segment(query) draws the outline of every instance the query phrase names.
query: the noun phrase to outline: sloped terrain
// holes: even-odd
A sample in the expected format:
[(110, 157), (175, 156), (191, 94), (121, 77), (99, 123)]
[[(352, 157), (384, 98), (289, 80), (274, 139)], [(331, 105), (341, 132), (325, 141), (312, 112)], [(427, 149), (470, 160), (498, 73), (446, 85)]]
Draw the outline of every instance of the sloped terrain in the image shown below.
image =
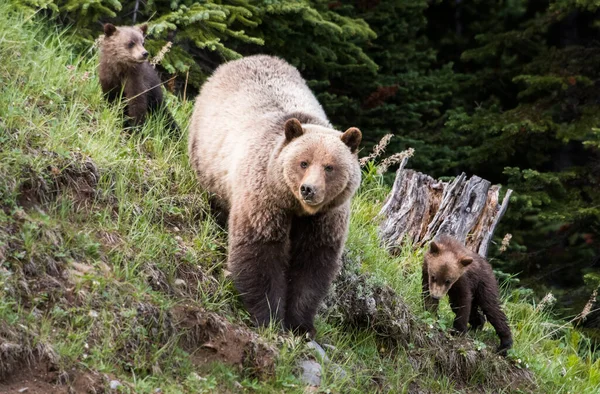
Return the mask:
[[(378, 175), (366, 169), (364, 185), (355, 200), (344, 268), (318, 318), (319, 341), (326, 350), (326, 361), (306, 345), (306, 340), (272, 329), (255, 331), (225, 273), (226, 233), (216, 222), (187, 162), (185, 136), (176, 141), (164, 128), (163, 119), (154, 117), (139, 130), (123, 130), (120, 108), (107, 105), (102, 99), (95, 70), (97, 60), (94, 48), (73, 47), (68, 32), (51, 31), (42, 21), (23, 18), (2, 5), (0, 9), (0, 234), (0, 392), (100, 392), (171, 393), (194, 392), (513, 392), (596, 392), (600, 387), (600, 371), (588, 341), (569, 326), (551, 321), (544, 307), (535, 306), (526, 291), (505, 289), (505, 305), (515, 333), (515, 348), (506, 360), (492, 353), (497, 340), (491, 326), (475, 336), (456, 338), (447, 333), (452, 317), (446, 305), (438, 321), (420, 309), (420, 251), (405, 250), (394, 258), (381, 249), (376, 235), (376, 215), (387, 192)], [(320, 388), (308, 387), (299, 379), (298, 360), (315, 359), (322, 364)], [(193, 104), (169, 97), (171, 110), (184, 129)]]

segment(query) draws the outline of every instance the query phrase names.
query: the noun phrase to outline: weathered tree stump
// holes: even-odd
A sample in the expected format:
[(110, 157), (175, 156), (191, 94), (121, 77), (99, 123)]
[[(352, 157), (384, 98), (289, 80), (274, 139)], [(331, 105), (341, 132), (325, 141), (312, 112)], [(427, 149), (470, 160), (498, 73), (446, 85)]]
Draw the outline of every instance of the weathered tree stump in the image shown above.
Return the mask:
[(600, 330), (600, 286), (595, 289), (583, 309), (573, 320), (576, 326), (580, 328), (597, 330), (593, 336), (596, 341), (600, 341), (600, 338), (598, 334), (598, 330)]
[(444, 182), (418, 172), (404, 168), (408, 160), (408, 156), (400, 164), (392, 190), (380, 213), (383, 218), (380, 228), (380, 236), (384, 245), (392, 252), (397, 251), (406, 241), (418, 247), (430, 240), (440, 233), (452, 235), (464, 243), (469, 248), (486, 258), (489, 244), (498, 223), (506, 211), (512, 190), (508, 189), (500, 206), (499, 203), (500, 185), (492, 186), (490, 182), (477, 176), (469, 178), (463, 173), (451, 182)]

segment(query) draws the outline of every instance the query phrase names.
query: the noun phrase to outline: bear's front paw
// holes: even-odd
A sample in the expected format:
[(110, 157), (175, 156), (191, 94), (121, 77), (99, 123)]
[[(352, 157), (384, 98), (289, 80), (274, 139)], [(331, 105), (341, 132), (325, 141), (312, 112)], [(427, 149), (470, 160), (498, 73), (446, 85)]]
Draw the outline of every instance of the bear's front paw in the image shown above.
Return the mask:
[(296, 335), (302, 336), (306, 336), (310, 339), (314, 339), (316, 336), (316, 330), (314, 326), (310, 325), (300, 324), (302, 325), (297, 325), (285, 324), (286, 328)]
[(451, 328), (449, 331), (451, 335), (456, 336), (462, 336), (466, 334), (467, 333), (467, 329), (463, 329)]
[(507, 355), (507, 351), (511, 348), (512, 348), (513, 343), (512, 339), (504, 339), (506, 340), (501, 340), (501, 343), (496, 350), (496, 354), (497, 353), (502, 356), (506, 357)]

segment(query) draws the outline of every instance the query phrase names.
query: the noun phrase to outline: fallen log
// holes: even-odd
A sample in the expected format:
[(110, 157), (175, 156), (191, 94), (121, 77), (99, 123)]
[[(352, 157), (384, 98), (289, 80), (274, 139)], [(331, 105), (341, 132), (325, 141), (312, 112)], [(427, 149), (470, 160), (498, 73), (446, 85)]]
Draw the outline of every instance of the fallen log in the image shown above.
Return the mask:
[(468, 177), (463, 173), (450, 182), (441, 181), (413, 170), (405, 169), (408, 157), (402, 160), (396, 175), (393, 187), (379, 215), (383, 218), (379, 231), (382, 242), (392, 253), (397, 252), (406, 241), (418, 248), (441, 233), (452, 235), (462, 242), (469, 248), (486, 258), (491, 239), (498, 223), (507, 209), (512, 190), (508, 189), (500, 205), (499, 203), (500, 185), (493, 185), (488, 181), (477, 176)]

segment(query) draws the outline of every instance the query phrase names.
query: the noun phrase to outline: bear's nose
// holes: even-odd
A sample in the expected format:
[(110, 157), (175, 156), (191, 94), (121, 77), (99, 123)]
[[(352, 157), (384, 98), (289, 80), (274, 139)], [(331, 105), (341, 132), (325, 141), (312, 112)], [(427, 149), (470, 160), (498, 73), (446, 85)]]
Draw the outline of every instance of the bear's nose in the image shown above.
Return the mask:
[(142, 54), (143, 58), (147, 58), (149, 54), (147, 51), (144, 51)]
[(306, 184), (303, 184), (300, 189), (301, 194), (304, 199), (306, 200), (310, 200), (315, 195), (315, 191), (314, 186)]

